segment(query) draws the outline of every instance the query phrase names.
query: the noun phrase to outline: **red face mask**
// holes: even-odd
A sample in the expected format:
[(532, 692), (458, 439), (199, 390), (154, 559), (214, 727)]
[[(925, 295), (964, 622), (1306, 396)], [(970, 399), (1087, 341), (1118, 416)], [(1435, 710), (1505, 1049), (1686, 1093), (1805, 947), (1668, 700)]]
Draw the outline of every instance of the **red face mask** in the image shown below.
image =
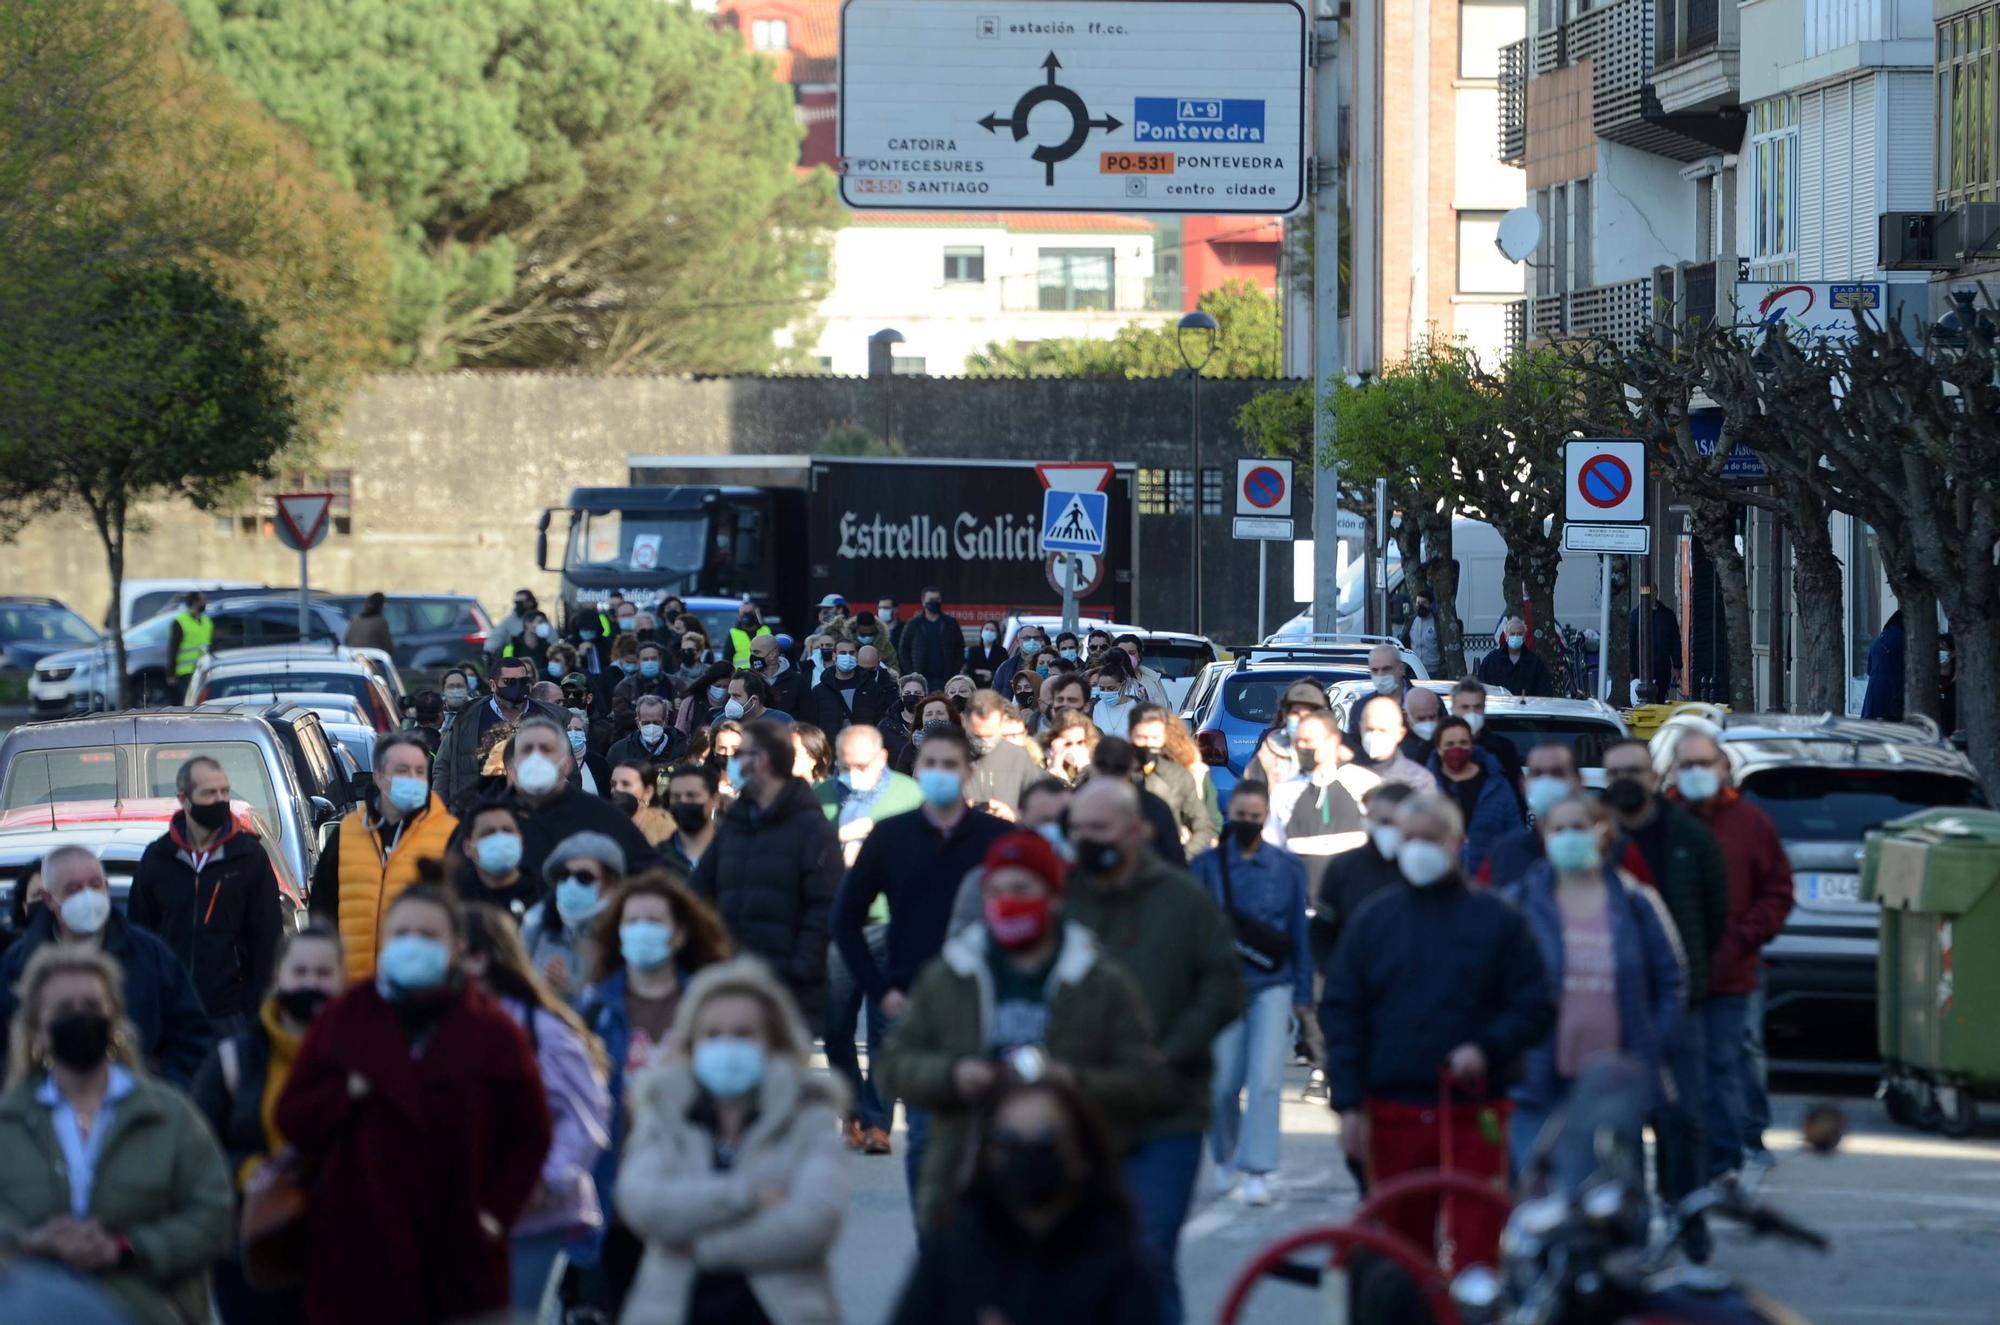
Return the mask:
[(1042, 940), (1048, 931), (1050, 922), (1050, 899), (1047, 895), (1036, 896), (1002, 895), (987, 899), (984, 909), (985, 923), (995, 942), (1004, 950), (1017, 950), (1033, 947)]
[(1472, 750), (1467, 747), (1444, 748), (1440, 752), (1441, 762), (1445, 768), (1453, 772), (1463, 771), (1472, 761)]

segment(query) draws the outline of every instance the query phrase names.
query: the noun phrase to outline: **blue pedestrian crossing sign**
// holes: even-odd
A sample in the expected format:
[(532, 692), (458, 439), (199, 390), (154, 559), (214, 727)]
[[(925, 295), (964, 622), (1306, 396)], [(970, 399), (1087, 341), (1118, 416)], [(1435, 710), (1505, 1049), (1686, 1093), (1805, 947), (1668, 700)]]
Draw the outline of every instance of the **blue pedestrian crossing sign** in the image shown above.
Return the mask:
[(1102, 491), (1074, 492), (1051, 489), (1045, 492), (1041, 536), (1043, 550), (1049, 552), (1075, 552), (1101, 554), (1104, 550), (1105, 529), (1109, 495)]

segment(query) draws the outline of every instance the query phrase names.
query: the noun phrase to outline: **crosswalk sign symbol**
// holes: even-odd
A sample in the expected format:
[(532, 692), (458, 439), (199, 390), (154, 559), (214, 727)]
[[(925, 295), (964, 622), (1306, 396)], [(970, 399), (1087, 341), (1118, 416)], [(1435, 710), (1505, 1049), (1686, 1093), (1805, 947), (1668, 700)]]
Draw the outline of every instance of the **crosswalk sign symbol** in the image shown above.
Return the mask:
[(1068, 492), (1052, 489), (1045, 493), (1042, 527), (1042, 543), (1044, 551), (1102, 553), (1104, 549), (1104, 531), (1109, 497), (1104, 492)]

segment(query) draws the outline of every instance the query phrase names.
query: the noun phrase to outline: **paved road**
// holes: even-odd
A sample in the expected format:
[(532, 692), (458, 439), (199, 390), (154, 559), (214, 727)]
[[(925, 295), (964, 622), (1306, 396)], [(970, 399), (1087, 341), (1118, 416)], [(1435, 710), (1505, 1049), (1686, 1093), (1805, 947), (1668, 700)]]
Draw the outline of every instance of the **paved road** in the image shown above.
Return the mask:
[[(1994, 1252), (2000, 1228), (2000, 1136), (1955, 1142), (1898, 1129), (1869, 1098), (1845, 1098), (1850, 1140), (1831, 1158), (1801, 1152), (1796, 1125), (1814, 1095), (1782, 1094), (1773, 1100), (1777, 1126), (1768, 1141), (1783, 1159), (1764, 1184), (1765, 1198), (1834, 1239), (1834, 1252), (1824, 1256), (1720, 1231), (1717, 1264), (1789, 1305), (1815, 1325), (1982, 1325), (2000, 1318), (2000, 1263)], [(1355, 1192), (1340, 1162), (1336, 1123), (1322, 1106), (1295, 1102), (1295, 1091), (1284, 1108), (1285, 1162), (1276, 1184), (1279, 1204), (1256, 1211), (1212, 1196), (1206, 1168), (1181, 1250), (1190, 1323), (1211, 1323), (1235, 1273), (1268, 1241), (1310, 1223), (1337, 1222), (1354, 1206)], [(847, 1321), (867, 1325), (887, 1319), (913, 1250), (899, 1153), (895, 1159), (852, 1159), (853, 1202), (836, 1256), (836, 1277)], [(1247, 1322), (1297, 1322), (1312, 1304), (1308, 1291), (1270, 1282), (1252, 1302)]]

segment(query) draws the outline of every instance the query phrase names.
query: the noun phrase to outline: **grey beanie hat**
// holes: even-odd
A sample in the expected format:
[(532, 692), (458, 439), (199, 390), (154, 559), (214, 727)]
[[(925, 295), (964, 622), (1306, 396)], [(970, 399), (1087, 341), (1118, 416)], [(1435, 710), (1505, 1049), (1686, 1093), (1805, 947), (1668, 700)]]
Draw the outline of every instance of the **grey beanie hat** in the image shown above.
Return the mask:
[(595, 831), (582, 831), (573, 834), (557, 843), (544, 860), (544, 878), (553, 885), (562, 866), (567, 860), (580, 858), (593, 860), (605, 866), (616, 875), (623, 876), (626, 871), (626, 856), (622, 847), (611, 836)]

